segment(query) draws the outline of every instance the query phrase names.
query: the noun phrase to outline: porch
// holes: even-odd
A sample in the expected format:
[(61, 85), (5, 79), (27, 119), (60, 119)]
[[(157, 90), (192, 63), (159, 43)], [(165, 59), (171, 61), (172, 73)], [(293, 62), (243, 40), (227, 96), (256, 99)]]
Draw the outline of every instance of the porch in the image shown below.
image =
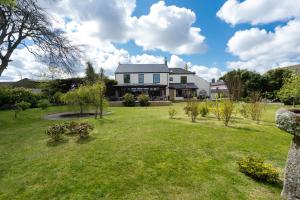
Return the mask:
[(198, 87), (193, 83), (188, 83), (184, 84), (178, 83), (170, 83), (169, 87), (170, 99), (171, 100), (181, 100), (190, 98), (197, 97), (197, 91)]

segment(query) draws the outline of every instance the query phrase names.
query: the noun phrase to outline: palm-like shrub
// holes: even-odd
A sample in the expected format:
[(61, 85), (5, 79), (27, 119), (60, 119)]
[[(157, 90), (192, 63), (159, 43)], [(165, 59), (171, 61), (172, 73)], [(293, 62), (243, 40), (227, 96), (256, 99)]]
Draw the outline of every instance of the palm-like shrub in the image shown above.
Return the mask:
[(227, 125), (228, 127), (228, 124), (232, 117), (234, 109), (234, 102), (231, 100), (224, 100), (220, 102), (220, 114), (221, 118), (223, 121), (226, 127)]
[(206, 103), (201, 103), (199, 106), (199, 112), (202, 117), (204, 117), (209, 113), (209, 109)]
[(176, 109), (171, 107), (169, 109), (169, 117), (170, 119), (174, 119), (174, 118), (177, 113)]
[(199, 107), (198, 102), (194, 101), (190, 101), (186, 103), (188, 104), (184, 107), (184, 109), (186, 114), (190, 117), (191, 117), (192, 122), (195, 122), (197, 117), (199, 114)]

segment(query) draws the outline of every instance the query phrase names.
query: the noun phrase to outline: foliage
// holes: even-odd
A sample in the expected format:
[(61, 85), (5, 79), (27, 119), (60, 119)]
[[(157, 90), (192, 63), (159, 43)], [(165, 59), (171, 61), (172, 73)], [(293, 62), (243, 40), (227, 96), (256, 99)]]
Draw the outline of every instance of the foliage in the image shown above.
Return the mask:
[(38, 107), (44, 110), (48, 108), (50, 105), (51, 107), (51, 104), (48, 99), (41, 99), (40, 101), (39, 99), (38, 106)]
[(234, 109), (234, 102), (231, 100), (224, 100), (220, 102), (220, 116), (223, 121), (226, 127), (227, 125), (228, 127), (228, 124), (232, 117)]
[(135, 104), (135, 99), (133, 94), (127, 93), (123, 96), (123, 104), (126, 106), (134, 106)]
[(67, 104), (69, 104), (78, 105), (80, 108), (80, 112), (82, 115), (83, 111), (83, 106), (88, 105), (90, 102), (90, 88), (87, 86), (82, 85), (77, 89), (75, 89), (70, 91), (66, 93), (61, 96), (61, 100)]
[(284, 80), (284, 84), (277, 94), (277, 95), (283, 102), (288, 100), (291, 99), (292, 99), (293, 105), (295, 108), (295, 104), (296, 100), (300, 101), (300, 75), (296, 74), (294, 74)]
[(249, 118), (251, 116), (249, 115), (250, 105), (249, 107), (250, 104), (242, 102), (239, 104), (240, 109), (239, 110), (241, 115), (245, 118)]
[(98, 82), (89, 87), (90, 95), (90, 103), (92, 103), (95, 107), (95, 117), (96, 119), (98, 114), (98, 110), (99, 108), (99, 112), (100, 118), (103, 118), (103, 114), (104, 108), (108, 106), (108, 103), (106, 99), (105, 98), (106, 86), (104, 82), (102, 81), (98, 81)]
[(95, 128), (91, 125), (87, 123), (79, 123), (76, 127), (76, 131), (80, 139), (84, 139), (88, 137), (90, 132), (91, 131)]
[(259, 101), (250, 103), (249, 102), (248, 111), (250, 115), (252, 120), (256, 121), (259, 124), (260, 123), (263, 112), (265, 109), (265, 104), (264, 102), (260, 102)]
[(16, 0), (0, 0), (0, 6), (1, 4), (4, 5), (12, 7), (16, 5)]
[(169, 117), (170, 119), (174, 119), (174, 118), (177, 113), (176, 109), (172, 107), (171, 108), (170, 106), (169, 110), (168, 114), (169, 112)]
[(95, 83), (99, 77), (98, 76), (95, 72), (95, 71), (91, 62), (87, 62), (86, 64), (87, 66), (85, 71), (85, 75), (86, 83), (91, 85)]
[(65, 130), (65, 126), (61, 124), (56, 124), (49, 126), (46, 131), (46, 134), (54, 141), (58, 141), (62, 139), (62, 135), (64, 134)]
[(23, 101), (15, 103), (15, 105), (13, 107), (14, 112), (14, 116), (15, 120), (17, 118), (17, 114), (21, 111), (28, 110), (26, 109), (30, 108), (30, 105), (32, 105), (28, 102)]
[(190, 117), (191, 117), (192, 122), (195, 122), (197, 117), (199, 114), (199, 107), (198, 102), (194, 101), (189, 101), (184, 108), (186, 114)]
[(205, 101), (205, 104), (203, 101), (199, 106), (199, 112), (202, 117), (204, 117), (209, 113), (209, 109)]
[(255, 180), (267, 183), (276, 183), (280, 182), (279, 177), (279, 171), (270, 164), (265, 163), (263, 160), (258, 158), (254, 156), (248, 156), (239, 160), (237, 163), (241, 172), (255, 179)]
[(242, 72), (239, 68), (238, 70), (235, 70), (228, 72), (222, 77), (220, 79), (224, 81), (227, 86), (229, 94), (232, 99), (236, 101), (236, 100), (240, 100), (242, 93), (243, 87), (242, 74), (241, 76)]
[(216, 99), (215, 101), (210, 103), (209, 105), (210, 109), (219, 121), (220, 119), (221, 121), (221, 114), (220, 103), (222, 100), (222, 98), (217, 96), (216, 95)]
[(63, 94), (64, 93), (57, 91), (59, 92), (55, 92), (55, 94), (51, 97), (53, 98), (50, 98), (51, 103), (55, 104), (56, 105), (60, 105), (64, 102), (61, 101), (61, 97)]
[(140, 106), (149, 106), (150, 104), (149, 100), (149, 96), (142, 94), (138, 96), (138, 99)]

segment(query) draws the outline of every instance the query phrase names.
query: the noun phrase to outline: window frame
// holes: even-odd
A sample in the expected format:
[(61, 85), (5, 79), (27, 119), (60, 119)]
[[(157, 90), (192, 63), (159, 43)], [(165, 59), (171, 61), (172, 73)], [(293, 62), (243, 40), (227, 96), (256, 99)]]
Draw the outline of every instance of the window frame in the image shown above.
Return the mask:
[[(131, 81), (131, 77), (129, 73), (125, 73), (127, 74), (123, 74), (123, 80), (124, 84), (129, 84)], [(127, 77), (127, 78), (126, 79), (126, 77)], [(128, 80), (128, 81), (127, 82), (127, 80)]]
[[(159, 73), (155, 73), (154, 75), (153, 73), (153, 84), (160, 84), (160, 74)], [(158, 78), (157, 79), (157, 77), (158, 77)], [(158, 81), (157, 82), (157, 80), (158, 80)]]
[[(140, 84), (144, 84), (144, 75), (145, 74), (141, 73), (139, 74), (138, 75), (138, 83)], [(142, 80), (142, 81), (141, 82), (141, 80)]]
[[(180, 76), (180, 83), (183, 84), (187, 84), (187, 76)], [(185, 78), (185, 81), (183, 81), (183, 78)]]

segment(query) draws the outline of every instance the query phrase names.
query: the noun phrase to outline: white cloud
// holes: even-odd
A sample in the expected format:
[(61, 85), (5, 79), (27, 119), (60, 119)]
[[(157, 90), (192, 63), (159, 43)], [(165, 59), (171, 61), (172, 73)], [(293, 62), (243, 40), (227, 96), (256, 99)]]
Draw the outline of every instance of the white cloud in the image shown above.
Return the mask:
[(221, 71), (219, 68), (215, 67), (210, 67), (194, 65), (194, 66), (191, 67), (190, 70), (196, 72), (196, 74), (200, 77), (204, 78), (205, 80), (210, 81), (214, 78), (217, 79), (224, 75), (226, 73), (225, 71)]
[(253, 28), (236, 32), (234, 36), (229, 40), (228, 44), (228, 51), (239, 58), (239, 61), (228, 62), (228, 66), (231, 68), (243, 68), (248, 69), (255, 70), (259, 72), (263, 72), (276, 66), (283, 66), (289, 63), (300, 63), (300, 20), (296, 19), (290, 21), (287, 25), (283, 26), (279, 26), (275, 28), (274, 32), (268, 32), (263, 29)]
[(237, 0), (227, 0), (221, 8), (217, 13), (218, 17), (228, 23), (234, 25), (242, 23), (249, 23), (253, 25), (262, 24), (278, 21), (286, 21), (300, 16), (300, 0), (246, 0), (241, 2)]
[(196, 16), (194, 12), (190, 10), (185, 8), (181, 8), (174, 6), (166, 6), (164, 1), (159, 1), (159, 2), (151, 6), (149, 14), (142, 16), (138, 18), (134, 18), (132, 25), (131, 36), (137, 45), (141, 46), (147, 50), (158, 49), (169, 52), (177, 54), (191, 54), (201, 52), (205, 50), (205, 45), (203, 44), (205, 37), (200, 34), (201, 30), (200, 28), (192, 27), (192, 25), (196, 20)]

